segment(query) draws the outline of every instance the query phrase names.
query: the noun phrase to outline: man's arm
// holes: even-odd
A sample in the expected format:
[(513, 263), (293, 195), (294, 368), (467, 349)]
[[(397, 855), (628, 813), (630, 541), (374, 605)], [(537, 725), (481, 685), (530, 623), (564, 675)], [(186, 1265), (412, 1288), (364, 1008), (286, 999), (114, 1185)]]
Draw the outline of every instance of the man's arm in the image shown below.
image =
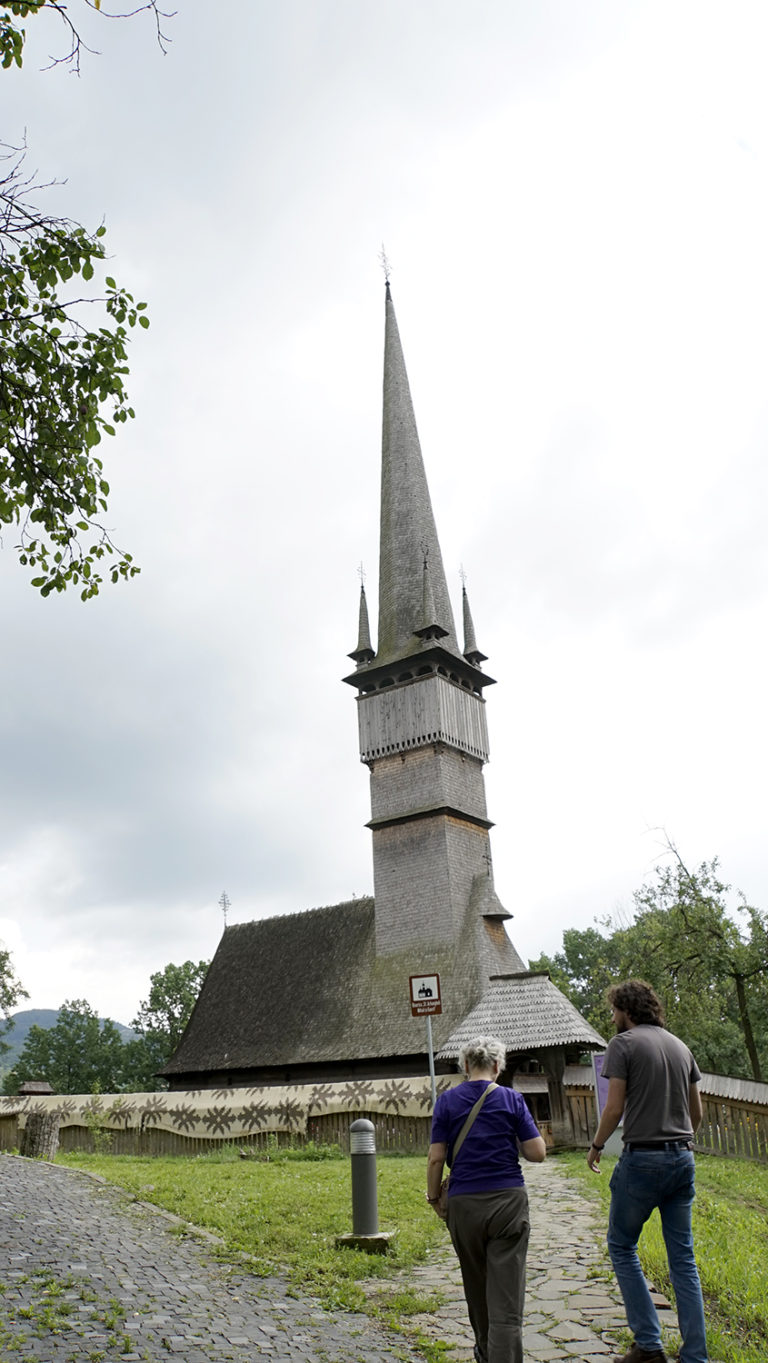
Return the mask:
[(689, 1110), (693, 1132), (695, 1133), (700, 1125), (703, 1117), (703, 1108), (700, 1091), (700, 1087), (698, 1082), (690, 1084), (689, 1093)]
[(599, 1163), (603, 1148), (608, 1138), (617, 1128), (624, 1110), (626, 1094), (626, 1080), (611, 1077), (609, 1081), (608, 1095), (603, 1110), (596, 1135), (587, 1155), (588, 1166), (595, 1172), (599, 1173)]
[(442, 1180), (443, 1170), (447, 1154), (447, 1143), (433, 1143), (429, 1145), (427, 1172), (427, 1190), (426, 1194), (427, 1200), (431, 1204), (436, 1203), (439, 1197)]

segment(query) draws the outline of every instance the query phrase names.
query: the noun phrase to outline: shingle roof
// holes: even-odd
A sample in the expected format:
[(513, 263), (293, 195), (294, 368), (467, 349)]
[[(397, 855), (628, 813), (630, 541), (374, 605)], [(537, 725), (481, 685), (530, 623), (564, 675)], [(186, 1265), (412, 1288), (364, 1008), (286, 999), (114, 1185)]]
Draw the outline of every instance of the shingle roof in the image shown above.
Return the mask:
[(384, 957), (375, 956), (374, 900), (363, 898), (333, 906), (226, 927), (183, 1038), (164, 1071), (167, 1075), (421, 1054), (426, 1050), (425, 1020), (411, 1017), (408, 976), (421, 970), (442, 975), (444, 1014), (433, 1019), (435, 1046), (448, 1036), (479, 998), (481, 989), (476, 938), (478, 923), (468, 915), (463, 934), (454, 948), (429, 948), (422, 963), (412, 952)]
[[(374, 900), (366, 897), (338, 905), (226, 927), (186, 1030), (164, 1073), (173, 1076), (422, 1055), (426, 1051), (425, 1020), (411, 1017), (408, 976), (421, 971), (441, 976), (443, 1013), (432, 1018), (434, 1047), (442, 1056), (460, 1030), (495, 1032), (506, 1038), (510, 994), (515, 997), (515, 1016), (527, 1017), (524, 1050), (576, 1041), (598, 1047), (605, 1044), (545, 976), (495, 974), (500, 968), (514, 971), (519, 959), (496, 912), (481, 914), (491, 906), (470, 901), (461, 933), (453, 946), (425, 946), (422, 960), (410, 949), (400, 954), (376, 956)], [(521, 995), (520, 980), (529, 986)], [(457, 1045), (447, 1058), (456, 1058)]]
[(578, 1044), (590, 1049), (605, 1048), (606, 1042), (550, 980), (546, 973), (526, 972), (520, 974), (491, 977), (489, 990), (442, 1045), (439, 1052), (440, 1059), (455, 1061), (462, 1046), (478, 1035), (494, 1034), (506, 1043), (509, 1052), (518, 1053), (571, 1044)]

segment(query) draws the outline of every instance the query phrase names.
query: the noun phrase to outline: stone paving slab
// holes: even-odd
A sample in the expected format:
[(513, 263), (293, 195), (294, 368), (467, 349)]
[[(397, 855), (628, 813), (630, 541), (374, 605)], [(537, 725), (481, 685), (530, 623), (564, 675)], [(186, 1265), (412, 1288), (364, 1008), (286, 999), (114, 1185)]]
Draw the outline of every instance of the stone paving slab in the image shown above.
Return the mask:
[(282, 1278), (259, 1278), (215, 1261), (212, 1237), (185, 1236), (181, 1223), (78, 1171), (0, 1154), (0, 1361), (54, 1363), (159, 1363), (178, 1358), (187, 1363), (251, 1363), (261, 1358), (277, 1363), (413, 1363), (423, 1357), (402, 1338), (360, 1314), (326, 1311), (315, 1301), (291, 1297)]

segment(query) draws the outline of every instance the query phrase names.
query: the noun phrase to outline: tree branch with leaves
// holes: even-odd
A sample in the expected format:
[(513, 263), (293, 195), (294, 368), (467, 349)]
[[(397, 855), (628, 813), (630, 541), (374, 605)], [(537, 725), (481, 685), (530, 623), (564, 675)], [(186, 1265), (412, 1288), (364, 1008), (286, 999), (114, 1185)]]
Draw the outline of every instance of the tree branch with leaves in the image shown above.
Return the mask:
[[(90, 232), (73, 220), (48, 214), (39, 204), (51, 185), (25, 173), (25, 146), (2, 145), (0, 184), (0, 526), (18, 527), (17, 549), (21, 563), (32, 571), (32, 584), (45, 596), (76, 584), (83, 600), (96, 596), (107, 572), (113, 583), (139, 572), (130, 553), (118, 550), (104, 521), (110, 490), (98, 448), (104, 435), (114, 436), (117, 427), (135, 416), (126, 390), (130, 329), (149, 326), (146, 306), (102, 270), (106, 259), (104, 225)], [(18, 20), (48, 12), (56, 16), (67, 29), (68, 51), (53, 60), (79, 71), (80, 55), (85, 46), (66, 5), (50, 0), (0, 0), (0, 65), (22, 67), (25, 33)], [(81, 2), (106, 18), (127, 18), (146, 11), (154, 15), (158, 42), (166, 50), (161, 21), (169, 17), (154, 1), (109, 13), (95, 0)], [(101, 313), (94, 323), (93, 308)]]

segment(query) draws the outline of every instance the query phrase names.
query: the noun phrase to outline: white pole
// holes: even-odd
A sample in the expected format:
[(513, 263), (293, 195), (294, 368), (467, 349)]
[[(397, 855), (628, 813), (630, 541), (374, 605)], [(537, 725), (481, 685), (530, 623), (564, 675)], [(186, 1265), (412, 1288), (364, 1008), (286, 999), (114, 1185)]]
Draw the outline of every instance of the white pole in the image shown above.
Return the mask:
[(428, 1012), (426, 1016), (427, 1030), (427, 1038), (431, 1087), (432, 1102), (433, 1110), (436, 1103), (436, 1086), (432, 1035), (431, 1016)]

